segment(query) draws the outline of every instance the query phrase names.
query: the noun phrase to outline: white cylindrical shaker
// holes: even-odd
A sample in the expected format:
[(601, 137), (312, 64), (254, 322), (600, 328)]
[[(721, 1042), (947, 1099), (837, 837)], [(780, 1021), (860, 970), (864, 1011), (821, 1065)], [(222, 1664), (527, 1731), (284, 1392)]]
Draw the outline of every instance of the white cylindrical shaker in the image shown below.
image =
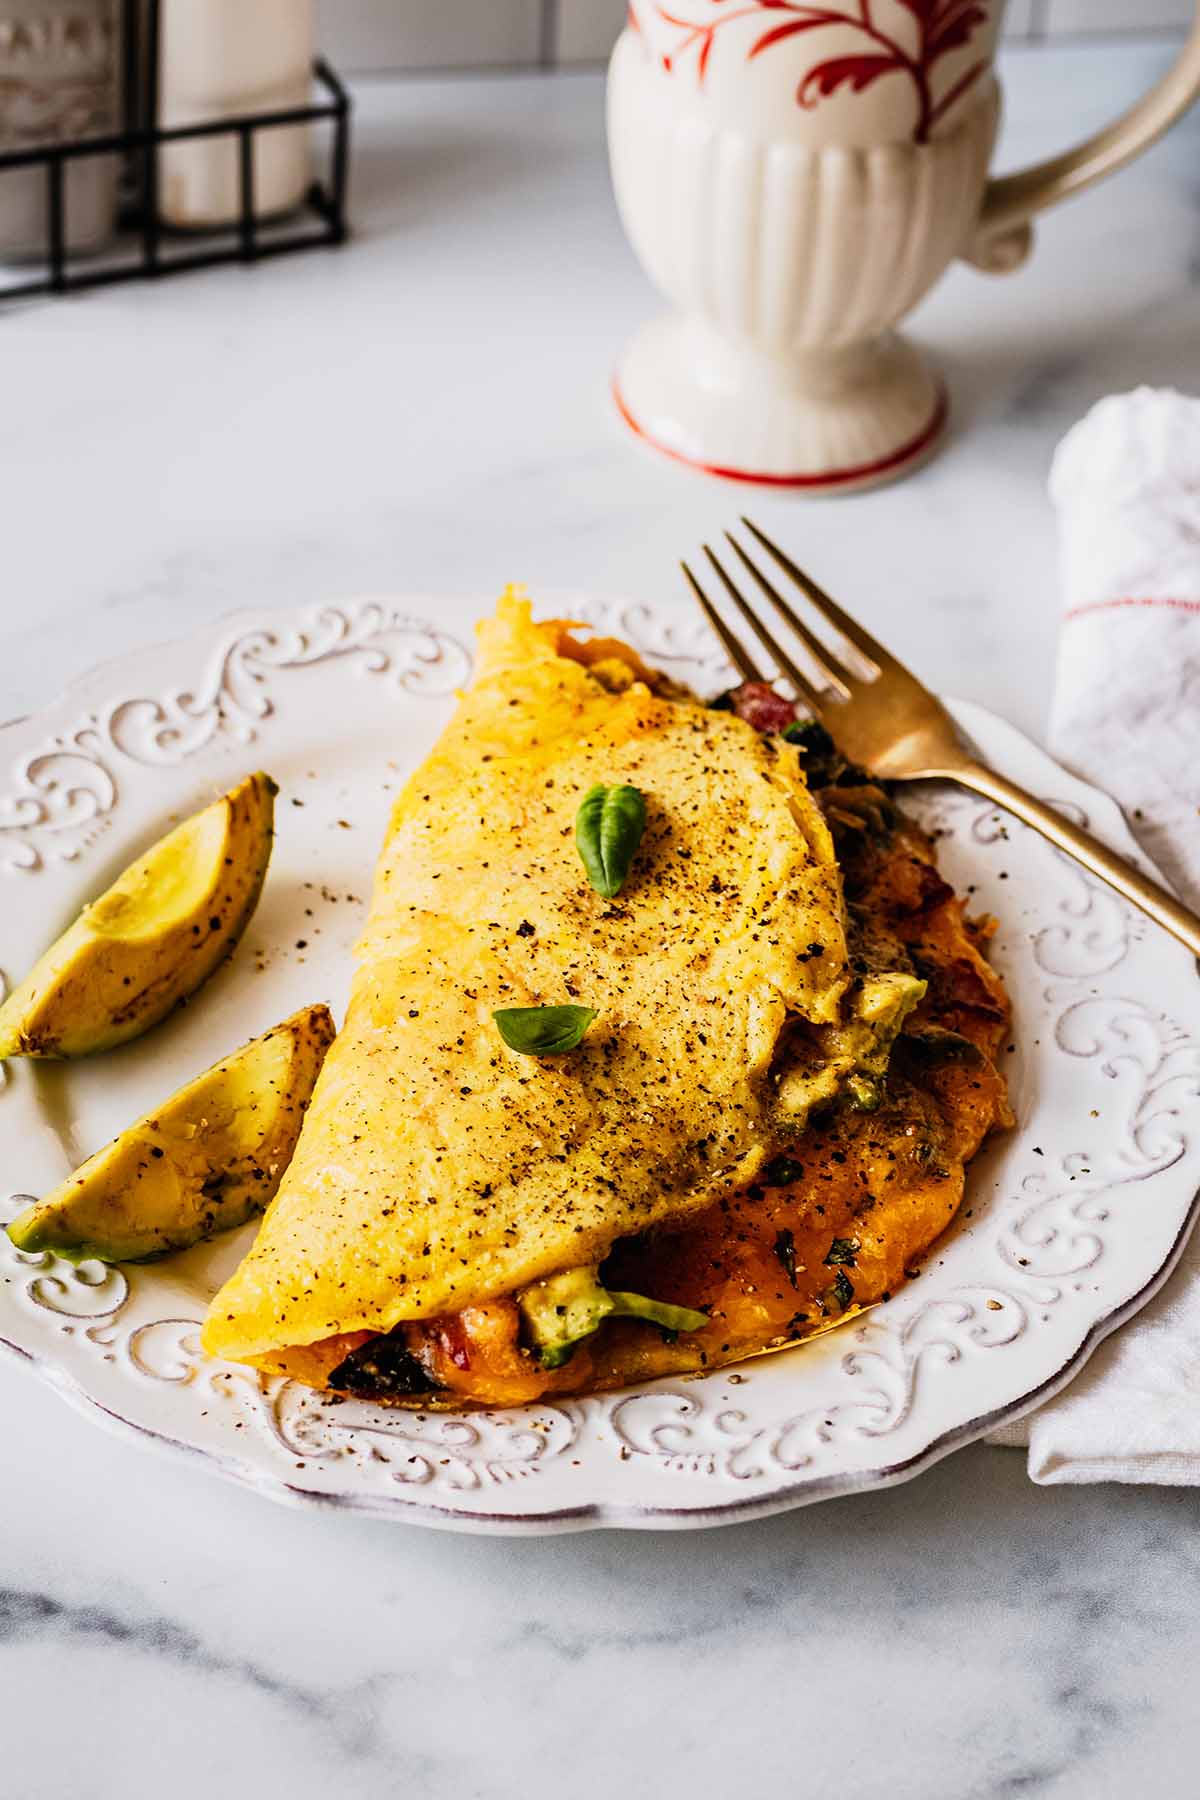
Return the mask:
[[(314, 0), (160, 0), (159, 123), (165, 127), (294, 108), (309, 104), (314, 46)], [(160, 214), (165, 223), (178, 228), (208, 228), (236, 223), (241, 214), (241, 161), (237, 134), (164, 144), (160, 152), (159, 184)], [(262, 218), (289, 212), (301, 202), (311, 181), (311, 127), (304, 125), (258, 129), (253, 135), (255, 216)]]

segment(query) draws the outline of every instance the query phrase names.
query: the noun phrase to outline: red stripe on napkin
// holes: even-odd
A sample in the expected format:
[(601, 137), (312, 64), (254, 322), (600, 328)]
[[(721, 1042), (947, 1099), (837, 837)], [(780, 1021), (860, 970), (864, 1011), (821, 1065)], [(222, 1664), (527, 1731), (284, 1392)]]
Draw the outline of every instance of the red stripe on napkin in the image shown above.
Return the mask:
[(1168, 597), (1122, 597), (1103, 601), (1088, 603), (1067, 610), (1063, 616), (1064, 622), (1102, 611), (1127, 608), (1155, 608), (1159, 607), (1200, 614), (1200, 600)]

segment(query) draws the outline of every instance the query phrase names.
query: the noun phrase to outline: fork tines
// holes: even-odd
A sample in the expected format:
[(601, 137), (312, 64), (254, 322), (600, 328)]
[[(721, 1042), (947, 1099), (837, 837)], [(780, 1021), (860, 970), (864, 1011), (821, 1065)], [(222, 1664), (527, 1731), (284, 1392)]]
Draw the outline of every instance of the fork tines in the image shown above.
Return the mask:
[[(793, 653), (765, 623), (713, 549), (706, 544), (703, 551), (726, 594), (774, 664), (776, 674), (783, 675), (818, 716), (828, 703), (847, 700), (863, 679), (843, 659), (844, 654), (813, 633), (773, 581), (731, 532), (723, 533), (736, 559), (806, 654), (808, 669), (801, 667)], [(869, 666), (870, 678), (880, 672), (884, 652), (785, 552), (745, 516), (741, 522), (759, 545), (767, 552), (856, 655)], [(770, 681), (776, 677), (765, 674), (711, 601), (686, 561), (681, 566), (693, 594), (729, 656), (746, 681)]]

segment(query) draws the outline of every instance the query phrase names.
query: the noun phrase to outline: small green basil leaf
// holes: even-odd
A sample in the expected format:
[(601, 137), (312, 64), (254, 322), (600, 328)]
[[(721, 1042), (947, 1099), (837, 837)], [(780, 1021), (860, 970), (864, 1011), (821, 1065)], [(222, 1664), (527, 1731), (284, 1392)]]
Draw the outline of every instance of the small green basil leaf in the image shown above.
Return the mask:
[(850, 1105), (854, 1110), (870, 1113), (878, 1110), (883, 1100), (883, 1086), (879, 1077), (861, 1072), (853, 1073), (846, 1079), (845, 1090)]
[(837, 1266), (842, 1265), (852, 1268), (856, 1266), (856, 1259), (860, 1244), (856, 1238), (846, 1238), (834, 1237), (829, 1251), (824, 1260), (826, 1266)]
[(578, 809), (575, 828), (577, 848), (593, 889), (610, 900), (618, 894), (628, 874), (645, 829), (646, 809), (644, 797), (637, 788), (627, 785), (609, 787), (598, 783), (585, 796)]
[[(845, 1312), (855, 1299), (855, 1289), (844, 1269), (839, 1267), (832, 1289), (825, 1297), (825, 1301), (832, 1301), (840, 1312)], [(829, 1310), (823, 1301), (823, 1310)]]
[(577, 1048), (597, 1015), (594, 1009), (575, 1005), (507, 1008), (494, 1011), (493, 1016), (502, 1039), (509, 1048), (526, 1055), (543, 1056), (560, 1054)]
[(965, 1063), (978, 1065), (984, 1061), (983, 1053), (972, 1043), (958, 1033), (934, 1026), (923, 1026), (910, 1034), (906, 1033), (903, 1042), (906, 1052), (928, 1065), (936, 1067), (944, 1063)]
[(791, 1186), (802, 1178), (805, 1172), (805, 1164), (782, 1154), (770, 1160), (763, 1169), (761, 1179), (766, 1186), (774, 1187)]
[(790, 1229), (784, 1228), (777, 1233), (774, 1245), (774, 1252), (782, 1267), (792, 1288), (797, 1289), (797, 1263), (794, 1234)]

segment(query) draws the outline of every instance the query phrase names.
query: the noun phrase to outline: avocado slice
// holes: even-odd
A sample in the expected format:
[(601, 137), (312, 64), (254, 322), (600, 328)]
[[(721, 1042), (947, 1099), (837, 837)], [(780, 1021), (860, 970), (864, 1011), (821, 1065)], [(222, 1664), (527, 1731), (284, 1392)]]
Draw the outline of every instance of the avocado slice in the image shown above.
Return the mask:
[(29, 1252), (49, 1251), (73, 1263), (93, 1258), (108, 1263), (144, 1260), (188, 1247), (212, 1235), (237, 1227), (267, 1206), (291, 1158), (309, 1098), (336, 1028), (327, 1007), (307, 1007), (207, 1070), (85, 1162), (53, 1192), (21, 1213), (6, 1229), (16, 1249)]
[(259, 771), (162, 838), (80, 914), (0, 1008), (0, 1057), (79, 1057), (107, 1049), (145, 1033), (199, 986), (238, 942), (258, 902), (272, 849), (275, 782)]
[(891, 971), (866, 977), (854, 996), (849, 1016), (837, 1026), (819, 1028), (811, 1033), (804, 1053), (786, 1073), (780, 1085), (780, 1103), (794, 1123), (800, 1124), (814, 1108), (843, 1095), (859, 1110), (872, 1111), (882, 1102), (882, 1085), (894, 1043), (906, 1019), (924, 996), (928, 983), (904, 971)]
[(534, 1348), (543, 1366), (551, 1370), (567, 1363), (579, 1343), (595, 1332), (608, 1317), (630, 1317), (652, 1324), (671, 1334), (702, 1330), (709, 1322), (704, 1312), (653, 1300), (633, 1293), (608, 1290), (599, 1282), (597, 1264), (575, 1267), (532, 1285), (519, 1295), (519, 1305)]

